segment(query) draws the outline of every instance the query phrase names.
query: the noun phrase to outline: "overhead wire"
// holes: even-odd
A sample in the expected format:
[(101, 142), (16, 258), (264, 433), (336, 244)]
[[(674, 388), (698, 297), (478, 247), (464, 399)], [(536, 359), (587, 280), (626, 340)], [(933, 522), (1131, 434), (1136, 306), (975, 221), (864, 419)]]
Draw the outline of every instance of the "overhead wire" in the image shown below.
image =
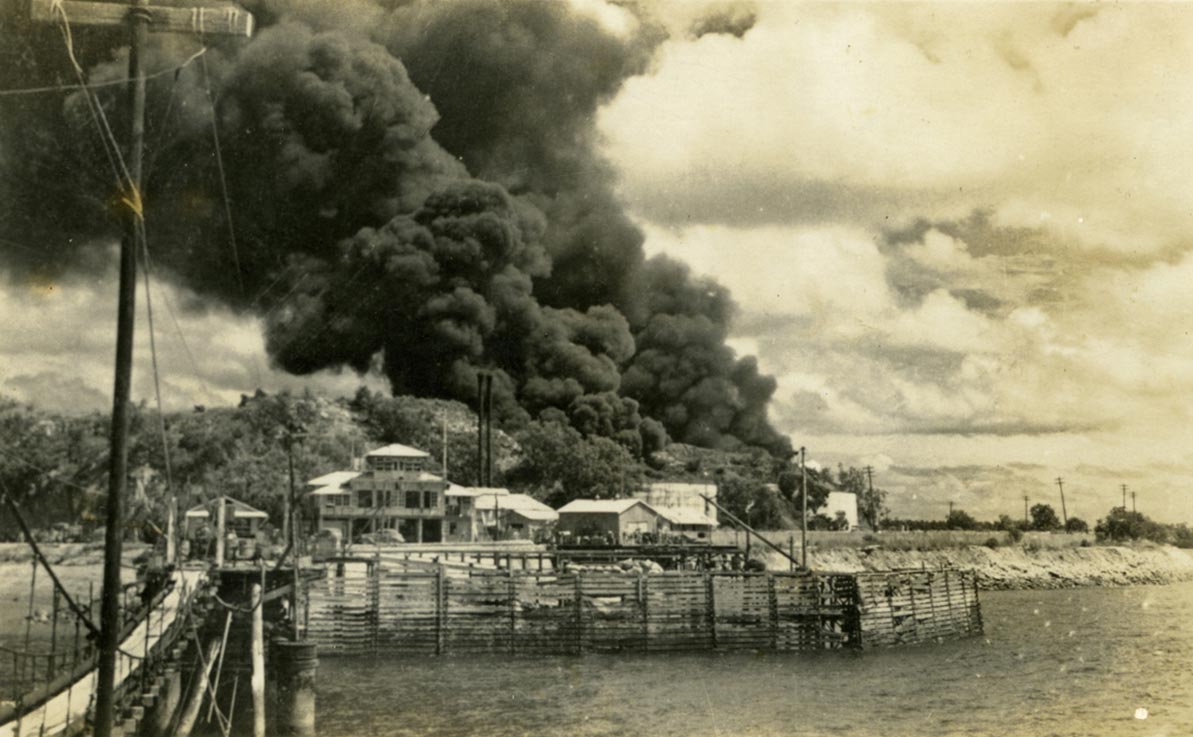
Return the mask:
[[(61, 84), (24, 88), (0, 89), (0, 97), (39, 94), (51, 92), (74, 91), (88, 89), (92, 90), (128, 84), (126, 79), (98, 82), (83, 84)], [(178, 65), (147, 74), (146, 79), (154, 79), (169, 74), (178, 72), (185, 68), (207, 51), (207, 48), (202, 48), (186, 60)]]

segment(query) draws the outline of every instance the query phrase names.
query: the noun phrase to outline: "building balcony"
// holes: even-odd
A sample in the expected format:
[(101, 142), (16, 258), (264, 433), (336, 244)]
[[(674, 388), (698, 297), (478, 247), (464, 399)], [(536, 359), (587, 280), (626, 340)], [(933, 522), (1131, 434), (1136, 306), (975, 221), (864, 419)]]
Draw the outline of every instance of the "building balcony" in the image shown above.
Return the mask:
[(345, 505), (324, 505), (321, 510), (324, 518), (399, 518), (403, 519), (432, 518), (441, 518), (445, 516), (445, 511), (443, 507), (420, 508), (390, 507), (368, 507)]

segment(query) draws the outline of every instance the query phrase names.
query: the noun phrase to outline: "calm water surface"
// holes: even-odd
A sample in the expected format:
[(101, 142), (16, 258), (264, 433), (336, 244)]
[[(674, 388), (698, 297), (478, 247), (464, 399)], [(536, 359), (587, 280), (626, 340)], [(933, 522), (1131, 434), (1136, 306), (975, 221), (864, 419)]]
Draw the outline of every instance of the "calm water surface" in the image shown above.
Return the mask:
[[(629, 656), (329, 659), (319, 665), (319, 737), (434, 735), (492, 737), (507, 735), (642, 735), (670, 737), (801, 735), (881, 735), (885, 737), (974, 735), (1193, 736), (1193, 582), (1168, 586), (988, 593), (982, 595), (986, 637), (959, 642), (861, 653), (787, 654), (716, 654)], [(1147, 709), (1147, 719), (1135, 718), (1139, 708)]]

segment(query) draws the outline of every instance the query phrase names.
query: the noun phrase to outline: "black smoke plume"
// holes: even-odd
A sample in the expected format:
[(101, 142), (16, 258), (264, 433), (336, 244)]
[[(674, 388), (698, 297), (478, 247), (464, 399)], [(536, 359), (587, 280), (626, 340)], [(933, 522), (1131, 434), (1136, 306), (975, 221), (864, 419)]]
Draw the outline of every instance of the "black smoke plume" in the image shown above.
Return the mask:
[[(733, 306), (726, 291), (666, 259), (645, 259), (641, 235), (614, 194), (615, 174), (597, 151), (596, 112), (629, 77), (648, 72), (653, 51), (665, 35), (644, 16), (616, 35), (561, 2), (250, 2), (261, 29), (251, 41), (214, 41), (200, 62), (150, 80), (145, 185), (151, 246), (158, 269), (201, 296), (265, 317), (267, 348), (276, 364), (297, 374), (338, 366), (383, 371), (395, 392), (471, 400), (478, 369), (494, 370), (497, 414), (513, 426), (543, 413), (562, 413), (582, 432), (616, 438), (637, 451), (650, 451), (671, 437), (714, 447), (763, 446), (780, 455), (791, 449), (765, 418), (774, 382), (725, 346)], [(108, 199), (114, 185), (81, 93), (34, 95), (0, 106), (0, 241), (9, 274), (54, 276), (104, 255), (96, 244), (117, 234)], [(0, 82), (6, 87), (70, 81), (58, 29), (6, 27)], [(76, 33), (78, 52), (93, 84), (121, 79), (126, 57), (119, 33)], [(153, 38), (149, 69), (169, 69), (195, 50), (195, 39), (162, 36)], [(122, 86), (106, 86), (99, 94), (116, 131), (124, 130)], [(211, 133), (213, 112), (222, 150), (222, 178)], [(227, 187), (233, 222), (225, 220), (222, 187)]]

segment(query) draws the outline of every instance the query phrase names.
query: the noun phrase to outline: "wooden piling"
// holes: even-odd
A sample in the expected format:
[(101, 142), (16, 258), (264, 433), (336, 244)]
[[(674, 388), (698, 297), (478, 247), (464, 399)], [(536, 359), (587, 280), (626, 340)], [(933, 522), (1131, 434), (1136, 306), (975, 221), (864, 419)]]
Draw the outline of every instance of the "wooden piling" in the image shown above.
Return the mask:
[(251, 590), (252, 623), (251, 632), (251, 652), (252, 668), (251, 683), (253, 714), (253, 737), (265, 737), (265, 688), (264, 637), (262, 607), (262, 588), (260, 583), (253, 583)]
[(175, 737), (189, 737), (193, 729), (201, 708), (204, 696), (208, 689), (208, 682), (216, 657), (219, 646), (219, 641), (213, 639), (208, 646), (205, 658), (201, 658), (196, 667), (196, 672), (185, 707), (181, 713), (177, 728), (174, 732)]

